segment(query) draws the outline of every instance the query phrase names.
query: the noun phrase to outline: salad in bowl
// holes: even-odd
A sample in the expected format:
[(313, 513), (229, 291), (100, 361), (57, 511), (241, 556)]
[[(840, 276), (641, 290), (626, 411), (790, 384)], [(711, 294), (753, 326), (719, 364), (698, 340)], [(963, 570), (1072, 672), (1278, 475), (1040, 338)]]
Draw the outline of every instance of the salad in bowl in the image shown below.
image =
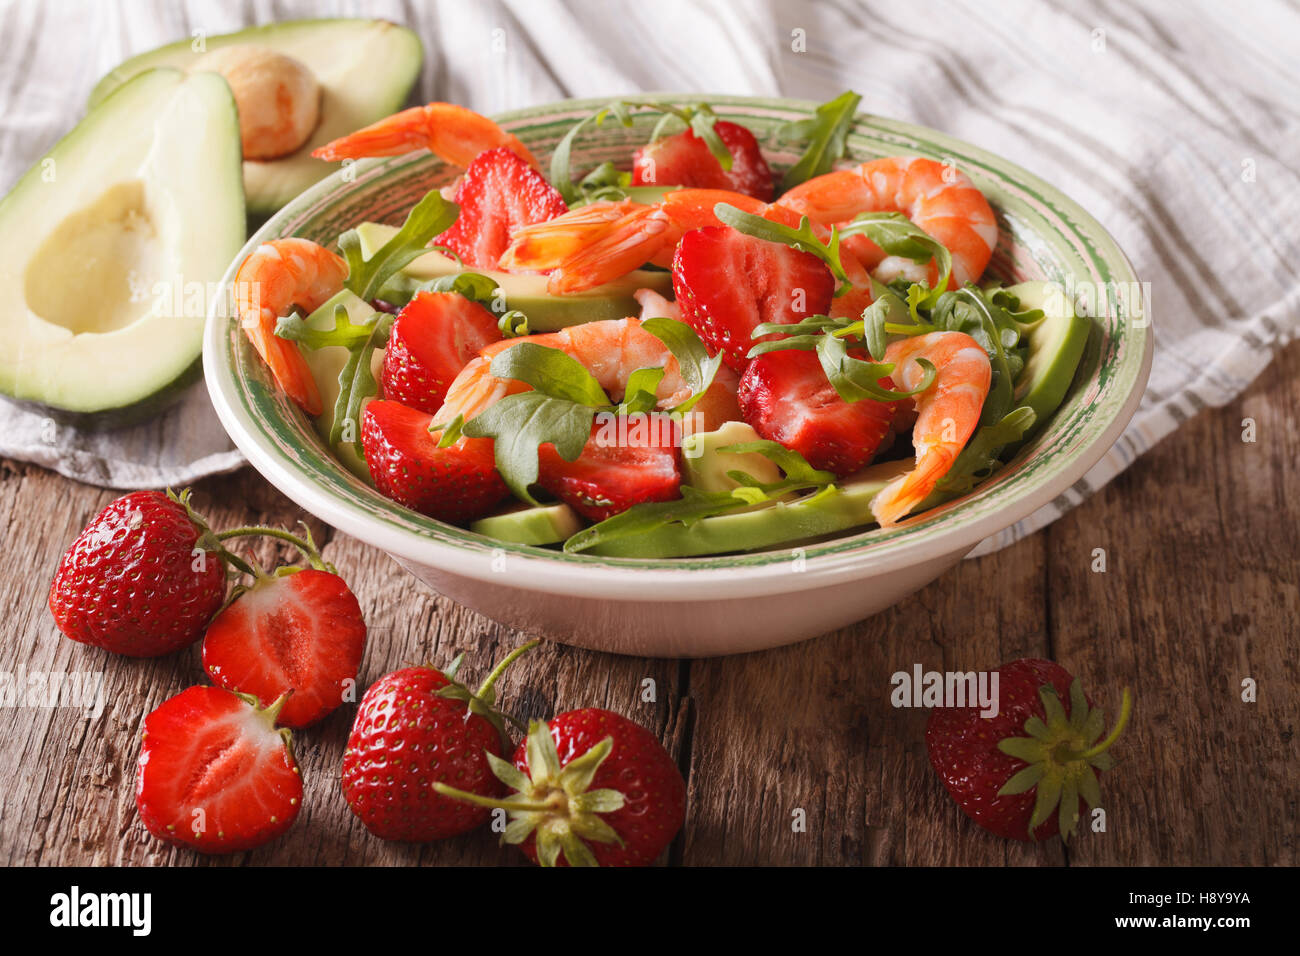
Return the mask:
[(660, 93), (617, 102), (570, 101), (490, 119), (442, 102), (407, 110), (319, 148), (341, 170), (288, 205), (252, 239), (227, 273), (234, 311), (210, 316), (205, 339), (205, 377), (222, 422), (255, 466), (292, 499), (338, 528), (382, 549), (436, 589), (507, 624), (590, 647), (671, 656), (727, 653), (797, 640), (864, 618), (930, 581), (978, 543), (1060, 496), (1110, 447), (1136, 408), (1150, 363), (1151, 335), (1132, 299), (1119, 293), (1137, 281), (1114, 241), (1084, 211), (1034, 176), (975, 147), (918, 127), (857, 113), (853, 93), (824, 104)]
[(488, 118), (446, 102), (407, 110), (316, 149), (322, 159), (348, 161), (426, 149), (465, 171), (450, 185), (427, 191), (396, 226), (364, 221), (327, 245), (303, 238), (272, 239), (253, 248), (234, 276), (239, 323), (279, 386), (317, 426), (344, 463), (395, 503), (498, 540), (606, 556), (671, 558), (775, 548), (875, 525), (886, 528), (977, 486), (1054, 411), (1071, 383), (1090, 329), (1056, 286), (1041, 281), (1005, 286), (985, 275), (999, 235), (995, 213), (980, 189), (953, 163), (919, 156), (887, 156), (819, 173), (854, 114), (854, 95), (824, 104), (803, 157), (781, 177), (772, 171), (753, 132), (704, 105), (622, 100), (575, 123), (571, 133), (647, 111), (661, 118), (648, 143), (573, 176), (567, 137), (553, 151), (548, 176), (529, 147)]

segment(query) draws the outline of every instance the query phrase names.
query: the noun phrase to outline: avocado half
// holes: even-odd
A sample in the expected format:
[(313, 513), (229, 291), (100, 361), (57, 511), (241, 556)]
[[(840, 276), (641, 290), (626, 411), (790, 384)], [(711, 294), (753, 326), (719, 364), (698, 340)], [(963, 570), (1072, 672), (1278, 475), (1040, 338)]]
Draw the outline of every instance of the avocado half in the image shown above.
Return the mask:
[(303, 146), (293, 153), (271, 161), (244, 161), (243, 166), (245, 190), (249, 214), (262, 215), (274, 212), (298, 194), (337, 169), (337, 165), (311, 158), (311, 150), (391, 114), (403, 107), (422, 65), (423, 47), (415, 32), (388, 21), (368, 19), (318, 19), (269, 24), (228, 34), (178, 41), (129, 59), (102, 78), (91, 93), (90, 106), (94, 107), (130, 78), (149, 68), (166, 67), (190, 72), (201, 55), (234, 44), (260, 44), (299, 61), (309, 68), (323, 89), (319, 124)]
[(112, 427), (148, 416), (178, 396), (198, 376), (203, 324), (218, 281), (243, 243), (245, 226), (238, 117), (230, 90), (219, 76), (162, 69), (142, 73), (107, 96), (0, 199), (0, 340), (0, 393), (44, 407), (47, 414), (84, 427)]

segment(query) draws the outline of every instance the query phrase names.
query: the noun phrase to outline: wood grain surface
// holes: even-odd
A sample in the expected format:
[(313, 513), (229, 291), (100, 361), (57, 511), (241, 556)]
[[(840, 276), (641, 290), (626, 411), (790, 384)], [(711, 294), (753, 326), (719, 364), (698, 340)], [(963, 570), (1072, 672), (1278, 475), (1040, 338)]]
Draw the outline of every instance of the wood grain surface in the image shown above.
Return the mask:
[[(663, 860), (670, 864), (1294, 865), (1297, 861), (1297, 703), (1300, 602), (1300, 423), (1300, 342), (1285, 350), (1246, 393), (1226, 408), (1204, 410), (1110, 485), (1046, 530), (997, 554), (967, 562), (889, 612), (820, 639), (766, 653), (691, 662), (642, 660), (545, 645), (517, 665), (500, 687), (505, 707), (524, 719), (593, 704), (627, 714), (659, 734), (689, 777), (688, 823)], [(0, 863), (183, 865), (513, 864), (523, 859), (485, 831), (426, 846), (387, 843), (370, 836), (345, 807), (337, 778), (353, 705), (296, 737), (307, 789), (303, 813), (284, 839), (251, 853), (208, 859), (152, 841), (134, 814), (133, 775), (144, 714), (202, 676), (197, 647), (153, 662), (117, 658), (59, 637), (45, 606), (48, 583), (63, 549), (114, 493), (71, 482), (32, 466), (0, 461), (0, 670), (13, 673), (96, 671), (105, 674), (105, 708), (97, 719), (70, 708), (0, 707)], [(1103, 779), (1108, 828), (1071, 844), (1020, 845), (991, 837), (960, 814), (929, 766), (923, 742), (926, 711), (892, 708), (890, 674), (920, 664), (929, 669), (984, 669), (1024, 654), (1054, 658), (1083, 678), (1093, 697), (1113, 708), (1125, 683), (1135, 690), (1136, 710), (1115, 770)], [(383, 554), (309, 519), (313, 532), (360, 598), (370, 629), (362, 685), (404, 664), (468, 653), (464, 674), (478, 679), (522, 637), (427, 591)], [(253, 471), (199, 483), (195, 502), (219, 525), (295, 522), (304, 515)], [(1259, 686), (1256, 703), (1240, 699), (1246, 677)], [(1257, 442), (1241, 441), (1245, 417), (1256, 422)], [(269, 544), (255, 555), (266, 563), (282, 556)], [(1096, 549), (1105, 549), (1106, 571), (1094, 572)], [(654, 680), (655, 701), (642, 700), (646, 678)]]

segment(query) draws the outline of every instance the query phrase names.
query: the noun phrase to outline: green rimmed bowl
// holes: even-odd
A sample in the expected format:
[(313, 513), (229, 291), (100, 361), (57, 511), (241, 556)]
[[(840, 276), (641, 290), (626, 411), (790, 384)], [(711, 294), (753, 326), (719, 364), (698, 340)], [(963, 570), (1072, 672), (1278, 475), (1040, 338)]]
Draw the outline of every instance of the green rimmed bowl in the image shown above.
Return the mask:
[[(987, 152), (923, 127), (862, 114), (849, 137), (843, 166), (887, 155), (922, 155), (953, 162), (969, 175), (997, 210), (1001, 235), (988, 273), (1009, 283), (1042, 278), (1089, 296), (1094, 328), (1065, 403), (1010, 465), (970, 494), (887, 530), (876, 529), (794, 549), (708, 558), (649, 560), (598, 558), (497, 541), (416, 514), (385, 499), (335, 460), (308, 420), (277, 388), (228, 311), (214, 307), (205, 329), (204, 366), (209, 392), (224, 426), (254, 467), (293, 501), (334, 527), (384, 551), (430, 587), (506, 625), (586, 648), (650, 656), (706, 656), (751, 651), (807, 638), (851, 623), (883, 609), (936, 578), (984, 539), (1024, 518), (1069, 488), (1112, 446), (1138, 406), (1149, 372), (1153, 343), (1133, 269), (1110, 235), (1079, 206), (1039, 178)], [(224, 278), (232, 284), (237, 264), (262, 241), (298, 235), (331, 245), (341, 232), (367, 219), (398, 223), (428, 189), (449, 184), (459, 172), (426, 152), (362, 163), (329, 177), (288, 204), (253, 236)], [(778, 125), (811, 115), (816, 105), (807, 101), (663, 94), (649, 97), (675, 103), (706, 99), (719, 115), (752, 128), (774, 166), (787, 166), (797, 155), (773, 139)], [(544, 160), (575, 121), (607, 102), (583, 99), (507, 113), (497, 118)], [(579, 173), (607, 159), (626, 164), (632, 149), (646, 141), (654, 117), (643, 117), (631, 130), (614, 123), (586, 130), (573, 147), (573, 169)]]

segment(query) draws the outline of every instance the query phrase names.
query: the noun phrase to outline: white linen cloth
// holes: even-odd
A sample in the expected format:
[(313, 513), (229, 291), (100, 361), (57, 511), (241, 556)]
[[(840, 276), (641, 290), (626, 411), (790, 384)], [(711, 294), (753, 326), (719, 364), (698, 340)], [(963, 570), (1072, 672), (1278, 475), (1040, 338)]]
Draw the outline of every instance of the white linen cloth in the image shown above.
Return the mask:
[[(11, 0), (0, 4), (0, 191), (6, 188), (82, 115), (93, 82), (125, 57), (202, 30), (211, 35), (276, 20), (321, 16), (380, 16), (416, 29), (427, 49), (417, 97), (456, 101), (487, 113), (564, 98), (678, 90), (828, 99), (848, 87), (862, 94), (861, 110), (935, 127), (1018, 162), (1075, 198), (1113, 233), (1149, 286), (1158, 349), (1148, 391), (1132, 425), (1105, 459), (1060, 499), (979, 547), (991, 551), (1043, 526), (1100, 487), (1199, 409), (1226, 404), (1252, 380), (1300, 324), (1300, 174), (1300, 9), (1281, 3), (981, 2), (749, 2), (504, 0), (499, 2), (249, 0), (242, 2)], [(242, 463), (198, 388), (163, 419), (124, 431), (94, 435), (50, 427), (39, 414), (0, 403), (0, 454), (36, 462), (80, 480), (116, 487), (175, 485)]]

